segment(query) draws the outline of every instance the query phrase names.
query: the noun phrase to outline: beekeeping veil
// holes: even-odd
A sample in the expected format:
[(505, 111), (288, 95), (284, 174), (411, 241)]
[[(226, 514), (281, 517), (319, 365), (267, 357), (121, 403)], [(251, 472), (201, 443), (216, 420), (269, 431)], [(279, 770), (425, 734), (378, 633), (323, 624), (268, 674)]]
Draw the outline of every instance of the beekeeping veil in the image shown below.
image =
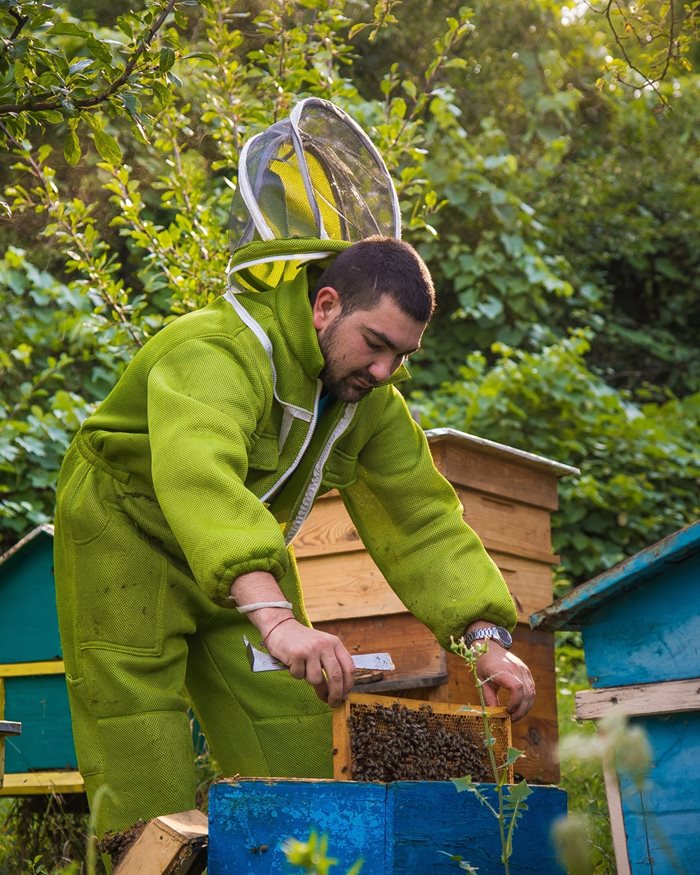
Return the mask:
[(233, 205), (230, 235), (235, 244), (228, 271), (229, 284), (232, 291), (271, 288), (288, 279), (305, 264), (334, 255), (352, 243), (376, 234), (401, 238), (399, 205), (395, 189), (382, 157), (363, 130), (342, 110), (330, 102), (317, 98), (307, 98), (297, 104), (289, 117), (272, 125), (246, 142), (240, 156), (237, 194)]

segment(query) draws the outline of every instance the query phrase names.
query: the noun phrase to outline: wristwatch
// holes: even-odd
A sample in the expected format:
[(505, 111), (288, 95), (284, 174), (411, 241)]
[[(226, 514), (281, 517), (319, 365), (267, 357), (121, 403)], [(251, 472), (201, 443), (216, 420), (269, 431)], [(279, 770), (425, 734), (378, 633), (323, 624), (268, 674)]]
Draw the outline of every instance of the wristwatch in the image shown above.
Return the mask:
[(469, 633), (464, 636), (465, 645), (470, 646), (476, 642), (487, 639), (492, 639), (506, 649), (510, 649), (512, 645), (512, 637), (508, 630), (501, 626), (491, 626), (478, 628)]

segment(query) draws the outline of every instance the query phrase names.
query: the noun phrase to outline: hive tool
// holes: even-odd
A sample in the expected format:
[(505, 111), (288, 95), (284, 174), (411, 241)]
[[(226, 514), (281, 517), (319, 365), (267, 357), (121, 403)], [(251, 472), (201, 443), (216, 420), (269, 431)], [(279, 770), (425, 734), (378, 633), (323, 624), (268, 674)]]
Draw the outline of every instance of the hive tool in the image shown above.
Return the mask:
[[(258, 672), (286, 669), (289, 667), (267, 653), (255, 648), (248, 639), (244, 637), (248, 659), (253, 672)], [(369, 653), (365, 654), (352, 655), (352, 659), (356, 669), (366, 669), (392, 671), (395, 667), (390, 655), (386, 653)]]

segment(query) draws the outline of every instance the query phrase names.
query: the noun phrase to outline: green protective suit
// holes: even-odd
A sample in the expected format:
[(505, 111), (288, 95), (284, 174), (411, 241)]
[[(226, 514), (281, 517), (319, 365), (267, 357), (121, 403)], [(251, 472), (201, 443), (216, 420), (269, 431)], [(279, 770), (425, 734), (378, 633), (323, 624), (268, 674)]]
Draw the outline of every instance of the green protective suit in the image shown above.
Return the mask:
[[(513, 603), (500, 573), (462, 517), (462, 507), (452, 488), (434, 468), (426, 439), (393, 384), (377, 388), (355, 405), (335, 401), (320, 419), (317, 412), (323, 361), (312, 322), (305, 269), (290, 281), (263, 294), (229, 295), (166, 326), (139, 351), (110, 395), (82, 427), (63, 462), (56, 509), (55, 564), (58, 608), (79, 767), (97, 815), (98, 831), (124, 829), (138, 819), (193, 807), (195, 782), (189, 708), (194, 708), (216, 759), (226, 775), (331, 777), (332, 773), (330, 712), (308, 685), (285, 672), (251, 673), (242, 638), (260, 644), (258, 632), (227, 600), (233, 579), (245, 572), (268, 569), (277, 578), (298, 619), (308, 623), (290, 543), (317, 495), (336, 487), (368, 551), (408, 610), (428, 626), (444, 647), (478, 617), (512, 628), (516, 619)], [(95, 793), (102, 783), (108, 788), (96, 804)]]

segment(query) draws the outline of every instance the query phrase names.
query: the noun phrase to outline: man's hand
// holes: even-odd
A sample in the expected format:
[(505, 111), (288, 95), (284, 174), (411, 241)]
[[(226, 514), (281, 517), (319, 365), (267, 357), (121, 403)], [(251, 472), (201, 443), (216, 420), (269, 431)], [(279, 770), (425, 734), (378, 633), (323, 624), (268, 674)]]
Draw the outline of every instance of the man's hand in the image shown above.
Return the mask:
[(313, 686), (319, 698), (333, 708), (339, 706), (349, 693), (354, 683), (354, 664), (350, 655), (340, 640), (336, 636), (304, 626), (292, 617), (272, 628), (265, 640), (265, 646), (269, 653), (289, 667), (290, 674), (297, 679), (305, 680)]
[[(297, 621), (289, 609), (262, 607), (247, 614), (248, 618), (261, 633), (264, 645), (271, 655), (286, 665), (294, 678), (305, 680), (313, 686), (319, 698), (331, 707), (338, 707), (349, 693), (354, 683), (354, 664), (350, 655), (340, 640), (336, 636), (310, 628)], [(285, 597), (275, 579), (269, 572), (251, 572), (237, 577), (231, 587), (231, 599), (241, 606), (252, 603), (285, 601)]]
[(488, 639), (488, 650), (477, 661), (476, 666), (478, 677), (484, 682), (482, 687), (486, 706), (499, 706), (497, 692), (499, 687), (509, 690), (508, 711), (513, 721), (519, 720), (529, 712), (535, 700), (535, 685), (529, 669), (522, 660), (493, 641)]

